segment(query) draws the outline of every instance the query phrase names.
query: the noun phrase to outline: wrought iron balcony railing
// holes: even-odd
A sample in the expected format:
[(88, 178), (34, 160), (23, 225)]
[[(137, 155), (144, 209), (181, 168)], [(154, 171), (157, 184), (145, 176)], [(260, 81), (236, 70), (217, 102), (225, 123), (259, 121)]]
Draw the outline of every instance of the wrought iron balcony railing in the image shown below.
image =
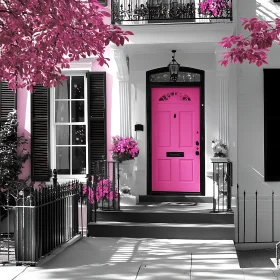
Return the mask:
[(112, 16), (112, 24), (124, 24), (128, 25), (156, 23), (177, 22), (205, 23), (218, 22), (228, 22), (232, 21), (232, 0), (224, 0), (228, 3), (227, 8), (222, 9), (218, 18), (210, 15), (205, 15), (200, 13), (199, 4), (203, 0), (131, 0), (112, 0), (111, 14)]

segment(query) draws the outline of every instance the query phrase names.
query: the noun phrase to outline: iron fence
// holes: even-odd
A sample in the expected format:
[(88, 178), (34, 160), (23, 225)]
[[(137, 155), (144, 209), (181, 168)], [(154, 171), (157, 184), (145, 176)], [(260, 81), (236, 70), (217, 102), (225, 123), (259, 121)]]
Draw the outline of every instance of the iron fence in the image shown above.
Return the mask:
[(194, 23), (196, 22), (200, 23), (221, 22), (232, 21), (232, 0), (225, 1), (227, 4), (225, 8), (221, 8), (219, 16), (204, 15), (200, 13), (199, 4), (203, 0), (148, 0), (150, 1), (142, 0), (113, 0), (111, 3), (111, 18), (112, 24), (118, 23), (119, 24), (129, 24), (130, 21), (132, 24), (141, 23), (149, 23), (177, 21)]
[[(5, 203), (0, 206), (1, 217), (0, 222), (0, 264), (10, 263), (35, 265), (41, 258), (49, 253), (78, 234), (84, 235), (84, 225), (97, 220), (97, 209), (105, 211), (112, 210), (120, 210), (119, 169), (119, 162), (103, 160), (94, 162), (94, 175), (88, 174), (86, 183), (85, 184), (76, 180), (61, 184), (57, 183), (57, 171), (53, 170), (53, 184), (41, 184), (38, 188), (34, 188), (33, 182), (29, 187), (24, 181), (19, 181), (9, 182), (1, 196), (5, 195)], [(79, 211), (79, 202), (80, 204), (80, 214)]]
[[(249, 193), (245, 191), (245, 190), (241, 192), (238, 183), (237, 185), (236, 205), (237, 209), (237, 239), (236, 243), (273, 243), (277, 241), (280, 237), (280, 233), (278, 216), (275, 216), (275, 194), (272, 190), (270, 195), (265, 195), (261, 194), (257, 191)], [(262, 220), (260, 225), (259, 217), (261, 216)], [(274, 226), (277, 225), (277, 228)]]
[[(79, 199), (81, 194), (82, 186), (78, 181), (72, 181), (68, 183), (62, 184), (57, 183), (56, 171), (54, 170), (53, 185), (47, 185), (41, 184), (39, 188), (29, 187), (18, 181), (9, 183), (5, 193), (7, 203), (1, 207), (7, 212), (7, 216), (0, 226), (1, 233), (0, 238), (0, 264), (11, 263), (35, 265), (41, 258), (49, 253), (78, 234), (79, 234), (78, 213), (78, 207)], [(10, 203), (12, 197), (14, 203)]]
[(104, 211), (116, 210), (120, 210), (120, 204), (119, 171), (119, 162), (115, 161), (100, 160), (94, 163), (94, 175), (87, 175), (87, 181), (86, 188), (83, 192), (84, 197), (86, 197), (87, 205), (87, 218), (88, 222), (97, 222), (97, 217), (98, 209)]
[(216, 161), (213, 159), (212, 163), (213, 167), (213, 212), (232, 212), (232, 203), (231, 205), (232, 197), (232, 182), (233, 184), (232, 175), (233, 177), (232, 168), (232, 163), (230, 160), (226, 159), (219, 159)]

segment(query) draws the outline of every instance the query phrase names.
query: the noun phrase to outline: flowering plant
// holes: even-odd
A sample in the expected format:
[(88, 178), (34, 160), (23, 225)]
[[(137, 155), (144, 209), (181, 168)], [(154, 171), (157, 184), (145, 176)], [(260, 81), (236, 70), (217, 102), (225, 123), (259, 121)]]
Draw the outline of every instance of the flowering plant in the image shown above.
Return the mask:
[(216, 139), (212, 141), (212, 150), (214, 154), (214, 157), (226, 157), (227, 155), (227, 145), (223, 143), (221, 142), (223, 141), (219, 140)]
[(224, 11), (231, 8), (232, 6), (231, 0), (204, 0), (204, 1), (199, 3), (199, 12), (204, 15), (208, 15), (216, 17), (220, 17), (222, 16)]
[(124, 138), (119, 136), (114, 136), (112, 137), (113, 141), (113, 145), (111, 149), (110, 150), (112, 153), (112, 158), (120, 162), (133, 159), (138, 156), (140, 149), (138, 148), (138, 144), (132, 137), (128, 137)]
[[(104, 179), (100, 180), (100, 178), (97, 183), (96, 190), (96, 201), (99, 202), (103, 200), (104, 199), (110, 201), (111, 201), (118, 198), (118, 192), (115, 188), (115, 193), (114, 190), (113, 185), (111, 181), (108, 179)], [(89, 188), (88, 193), (88, 198), (91, 203), (94, 204), (94, 190), (91, 188)], [(87, 186), (85, 185), (83, 189), (83, 194), (85, 195), (87, 192)]]

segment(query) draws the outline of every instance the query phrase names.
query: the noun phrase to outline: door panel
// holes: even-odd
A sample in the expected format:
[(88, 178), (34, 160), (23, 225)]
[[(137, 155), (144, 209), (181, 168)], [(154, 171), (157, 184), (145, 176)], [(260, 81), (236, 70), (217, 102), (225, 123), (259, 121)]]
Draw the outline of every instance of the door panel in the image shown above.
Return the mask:
[(200, 123), (200, 88), (192, 87), (194, 88), (152, 88), (152, 191), (171, 192), (200, 192)]

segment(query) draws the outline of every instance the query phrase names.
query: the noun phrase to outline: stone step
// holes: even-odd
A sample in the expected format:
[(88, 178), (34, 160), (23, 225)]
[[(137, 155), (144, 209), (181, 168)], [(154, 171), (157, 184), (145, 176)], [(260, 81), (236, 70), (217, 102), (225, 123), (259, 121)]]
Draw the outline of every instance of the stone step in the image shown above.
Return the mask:
[(235, 227), (234, 224), (196, 224), (187, 224), (165, 223), (136, 223), (128, 222), (104, 221), (99, 221), (96, 223), (88, 223), (88, 236), (101, 237), (118, 237), (141, 238), (173, 239), (190, 239), (233, 240), (234, 238)]
[(213, 198), (210, 196), (198, 196), (178, 195), (140, 195), (139, 198), (139, 203), (156, 202), (188, 202), (207, 203), (211, 203), (213, 202)]
[(180, 209), (175, 209), (171, 212), (165, 209), (156, 211), (152, 210), (148, 211), (149, 210), (144, 211), (135, 207), (129, 207), (128, 209), (124, 209), (120, 211), (97, 211), (97, 221), (112, 221), (123, 222), (146, 223), (168, 223), (191, 224), (195, 223), (224, 224), (234, 224), (234, 214), (225, 212), (215, 213), (205, 212), (205, 213), (197, 211), (198, 212), (190, 212), (180, 211)]

